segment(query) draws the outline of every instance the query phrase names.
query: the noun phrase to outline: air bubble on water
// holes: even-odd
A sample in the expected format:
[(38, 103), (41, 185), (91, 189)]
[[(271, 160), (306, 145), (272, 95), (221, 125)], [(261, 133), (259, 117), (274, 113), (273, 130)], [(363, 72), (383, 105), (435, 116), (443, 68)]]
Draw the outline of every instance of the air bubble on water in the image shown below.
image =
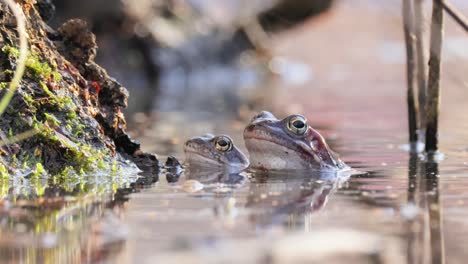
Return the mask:
[(399, 149), (403, 150), (407, 152), (411, 152), (411, 151), (415, 150), (416, 153), (420, 153), (424, 151), (425, 144), (421, 142), (415, 142), (417, 143), (403, 144), (399, 145)]
[(439, 151), (435, 151), (435, 152), (421, 154), (421, 156), (420, 158), (424, 161), (437, 162), (437, 163), (441, 161), (445, 160), (445, 154)]
[(45, 233), (42, 238), (42, 246), (46, 248), (52, 248), (56, 246), (58, 242), (57, 236), (55, 234), (51, 233)]
[(400, 211), (401, 216), (407, 220), (411, 220), (415, 218), (418, 214), (419, 212), (419, 208), (413, 203), (408, 203), (401, 206)]
[(217, 186), (217, 188), (213, 191), (216, 193), (227, 193), (232, 191), (232, 189), (228, 187), (224, 186)]

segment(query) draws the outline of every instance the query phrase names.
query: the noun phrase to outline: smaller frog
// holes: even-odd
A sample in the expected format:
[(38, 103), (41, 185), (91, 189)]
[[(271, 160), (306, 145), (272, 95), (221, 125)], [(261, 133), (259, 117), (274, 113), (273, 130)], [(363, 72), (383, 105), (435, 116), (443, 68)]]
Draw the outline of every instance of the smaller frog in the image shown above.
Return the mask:
[(234, 145), (233, 141), (229, 136), (221, 135), (216, 136), (211, 134), (206, 134), (202, 136), (192, 138), (186, 141), (184, 145), (184, 150), (186, 158), (186, 163), (189, 165), (193, 165), (205, 167), (223, 167), (231, 171), (240, 171), (246, 169), (249, 165), (249, 161), (245, 155)]

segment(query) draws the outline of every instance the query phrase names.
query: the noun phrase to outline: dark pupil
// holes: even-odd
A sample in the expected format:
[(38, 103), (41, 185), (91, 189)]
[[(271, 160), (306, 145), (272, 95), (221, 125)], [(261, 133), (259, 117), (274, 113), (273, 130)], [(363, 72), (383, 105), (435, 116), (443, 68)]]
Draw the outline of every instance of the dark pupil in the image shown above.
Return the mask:
[(221, 147), (224, 147), (228, 145), (228, 142), (226, 140), (222, 139), (223, 140), (219, 140), (218, 143)]
[(304, 122), (300, 121), (301, 120), (297, 120), (293, 122), (293, 126), (300, 129), (303, 128), (304, 128), (305, 125)]

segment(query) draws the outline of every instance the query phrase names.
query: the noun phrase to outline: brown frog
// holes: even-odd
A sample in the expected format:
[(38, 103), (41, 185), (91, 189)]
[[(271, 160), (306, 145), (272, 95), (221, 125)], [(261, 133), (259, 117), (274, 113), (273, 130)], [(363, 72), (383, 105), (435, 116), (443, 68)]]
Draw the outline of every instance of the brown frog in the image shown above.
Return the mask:
[(329, 147), (324, 138), (308, 124), (306, 118), (300, 115), (291, 115), (283, 119), (279, 120), (271, 112), (263, 111), (253, 117), (244, 131), (244, 138), (247, 149), (249, 153), (251, 168), (263, 170), (300, 170), (307, 169), (330, 170), (338, 170), (349, 168)]
[(205, 134), (205, 135), (192, 138), (186, 141), (184, 145), (184, 150), (186, 158), (186, 162), (189, 166), (194, 165), (204, 167), (223, 167), (231, 171), (241, 171), (249, 166), (249, 161), (245, 155), (234, 145), (233, 141), (229, 136), (221, 135), (216, 136), (211, 134)]

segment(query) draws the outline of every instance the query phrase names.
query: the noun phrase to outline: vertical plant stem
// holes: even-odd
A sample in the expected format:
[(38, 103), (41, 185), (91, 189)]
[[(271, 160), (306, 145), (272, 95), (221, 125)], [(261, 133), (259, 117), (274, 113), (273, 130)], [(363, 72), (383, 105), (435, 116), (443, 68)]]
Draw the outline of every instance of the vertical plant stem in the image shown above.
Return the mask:
[(427, 90), (426, 67), (426, 55), (424, 51), (423, 30), (424, 21), (423, 8), (423, 0), (414, 0), (414, 12), (415, 16), (414, 22), (416, 42), (416, 55), (417, 59), (416, 63), (417, 73), (418, 98), (419, 112), (419, 140), (424, 141), (425, 136), (426, 120), (426, 100)]
[(431, 27), (430, 57), (429, 64), (428, 92), (427, 105), (427, 114), (426, 118), (427, 122), (426, 137), (426, 143), (425, 148), (426, 152), (435, 152), (438, 148), (438, 120), (440, 101), (440, 83), (441, 61), (441, 52), (443, 37), (443, 6), (441, 0), (434, 0), (433, 5)]
[(414, 13), (412, 0), (403, 0), (403, 4), (402, 8), (404, 33), (406, 47), (407, 61), (407, 93), (408, 115), (409, 137), (410, 145), (412, 145), (418, 141), (418, 103), (415, 99), (415, 90), (417, 89), (416, 82), (416, 62), (415, 58), (416, 54), (416, 44), (414, 32)]
[(13, 97), (14, 94), (19, 85), (23, 75), (25, 68), (26, 61), (28, 52), (27, 35), (25, 25), (25, 21), (24, 14), (20, 6), (12, 0), (3, 0), (10, 8), (17, 21), (17, 29), (19, 37), (19, 56), (13, 78), (9, 85), (7, 93), (1, 98), (0, 103), (0, 116), (2, 115)]

